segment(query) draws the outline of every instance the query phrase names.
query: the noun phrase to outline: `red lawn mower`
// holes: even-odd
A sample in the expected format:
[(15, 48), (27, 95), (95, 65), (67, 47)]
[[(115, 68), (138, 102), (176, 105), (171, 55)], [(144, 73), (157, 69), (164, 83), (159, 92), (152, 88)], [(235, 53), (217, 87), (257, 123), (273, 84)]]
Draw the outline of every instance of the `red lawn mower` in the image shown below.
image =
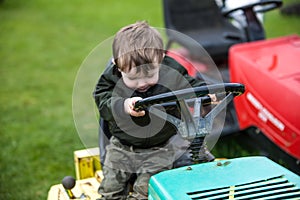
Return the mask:
[[(246, 88), (245, 94), (235, 100), (228, 107), (225, 121), (221, 136), (226, 137), (238, 133), (243, 141), (247, 140), (254, 148), (259, 150), (265, 155), (295, 172), (300, 174), (300, 68), (299, 62), (300, 54), (300, 38), (297, 34), (271, 39), (266, 39), (264, 29), (261, 21), (256, 15), (280, 7), (283, 2), (276, 0), (265, 0), (235, 8), (230, 10), (226, 9), (226, 0), (219, 6), (215, 1), (207, 0), (186, 0), (183, 5), (179, 0), (164, 0), (164, 15), (166, 28), (168, 54), (174, 58), (186, 68), (192, 76), (204, 79), (209, 83), (215, 84), (221, 81), (226, 82), (235, 82), (244, 84)], [(216, 78), (216, 73), (208, 63), (207, 58), (207, 52), (214, 62), (222, 78)], [(179, 44), (180, 48), (171, 48), (173, 43)], [(237, 12), (243, 14), (236, 17)], [(234, 25), (233, 21), (238, 23)]]

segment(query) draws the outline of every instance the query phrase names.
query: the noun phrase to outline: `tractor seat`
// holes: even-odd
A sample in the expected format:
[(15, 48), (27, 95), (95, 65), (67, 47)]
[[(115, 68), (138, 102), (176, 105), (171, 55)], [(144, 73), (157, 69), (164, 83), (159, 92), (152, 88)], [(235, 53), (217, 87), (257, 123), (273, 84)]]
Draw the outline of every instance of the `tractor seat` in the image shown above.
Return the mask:
[[(220, 9), (214, 0), (164, 0), (164, 15), (165, 25), (167, 29), (166, 32), (169, 39), (166, 48), (169, 49), (172, 43), (175, 42), (188, 49), (192, 56), (197, 58), (199, 56), (199, 52), (203, 51), (201, 47), (199, 49), (199, 43), (215, 61), (228, 58), (228, 50), (230, 46), (247, 41), (244, 31), (239, 29), (230, 23), (229, 19), (223, 16)], [(181, 33), (193, 39), (188, 41), (187, 37), (183, 37)]]

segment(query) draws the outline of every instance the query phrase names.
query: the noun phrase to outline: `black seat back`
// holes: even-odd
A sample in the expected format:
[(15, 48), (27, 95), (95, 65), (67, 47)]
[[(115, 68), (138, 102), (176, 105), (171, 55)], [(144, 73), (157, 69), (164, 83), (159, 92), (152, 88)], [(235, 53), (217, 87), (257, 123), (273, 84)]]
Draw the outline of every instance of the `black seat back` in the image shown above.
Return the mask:
[(211, 28), (215, 26), (220, 26), (224, 19), (222, 15), (218, 6), (214, 0), (183, 0), (185, 1), (179, 0), (164, 0), (164, 14), (165, 24), (166, 28), (174, 29), (180, 31), (195, 30), (200, 29)]
[(99, 143), (100, 157), (100, 161), (102, 165), (105, 159), (106, 151), (106, 147), (109, 143), (109, 139), (110, 139), (112, 135), (109, 130), (108, 122), (100, 118), (99, 125), (100, 123), (99, 132)]
[[(165, 49), (170, 49), (172, 43), (175, 42), (189, 50), (193, 57), (197, 57), (202, 48), (203, 47), (215, 61), (227, 59), (230, 46), (246, 41), (246, 36), (243, 30), (241, 30), (234, 26), (229, 20), (229, 18), (224, 17), (220, 9), (215, 0), (163, 0), (164, 17), (165, 27), (167, 28), (166, 32), (168, 37), (168, 42)], [(185, 36), (179, 34), (175, 32), (177, 31), (184, 34)], [(202, 46), (201, 48), (196, 47), (198, 43)], [(193, 40), (188, 40), (186, 36), (187, 36)], [(203, 58), (203, 55), (199, 56)]]

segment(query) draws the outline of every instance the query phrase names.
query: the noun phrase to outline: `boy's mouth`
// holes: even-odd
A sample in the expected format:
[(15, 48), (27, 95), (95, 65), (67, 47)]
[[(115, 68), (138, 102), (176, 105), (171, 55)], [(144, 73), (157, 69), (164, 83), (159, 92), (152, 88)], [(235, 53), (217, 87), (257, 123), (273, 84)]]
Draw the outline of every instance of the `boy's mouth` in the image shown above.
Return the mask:
[(138, 93), (139, 92), (145, 92), (152, 86), (145, 86), (147, 87), (137, 88)]

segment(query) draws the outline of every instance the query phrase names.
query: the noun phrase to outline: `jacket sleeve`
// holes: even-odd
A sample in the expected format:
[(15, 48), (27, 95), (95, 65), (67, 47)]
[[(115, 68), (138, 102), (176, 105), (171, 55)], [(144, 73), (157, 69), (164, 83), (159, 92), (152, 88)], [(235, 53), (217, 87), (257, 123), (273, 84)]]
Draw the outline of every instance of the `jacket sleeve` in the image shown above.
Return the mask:
[(123, 116), (126, 115), (124, 111), (124, 101), (125, 99), (119, 96), (115, 95), (113, 95), (114, 90), (117, 83), (120, 78), (116, 75), (113, 72), (113, 65), (112, 65), (107, 67), (107, 68), (104, 72), (100, 77), (98, 81), (95, 89), (93, 93), (93, 95), (94, 99), (100, 114), (100, 117), (108, 121), (114, 120), (114, 118), (113, 114), (115, 114), (119, 116)]

